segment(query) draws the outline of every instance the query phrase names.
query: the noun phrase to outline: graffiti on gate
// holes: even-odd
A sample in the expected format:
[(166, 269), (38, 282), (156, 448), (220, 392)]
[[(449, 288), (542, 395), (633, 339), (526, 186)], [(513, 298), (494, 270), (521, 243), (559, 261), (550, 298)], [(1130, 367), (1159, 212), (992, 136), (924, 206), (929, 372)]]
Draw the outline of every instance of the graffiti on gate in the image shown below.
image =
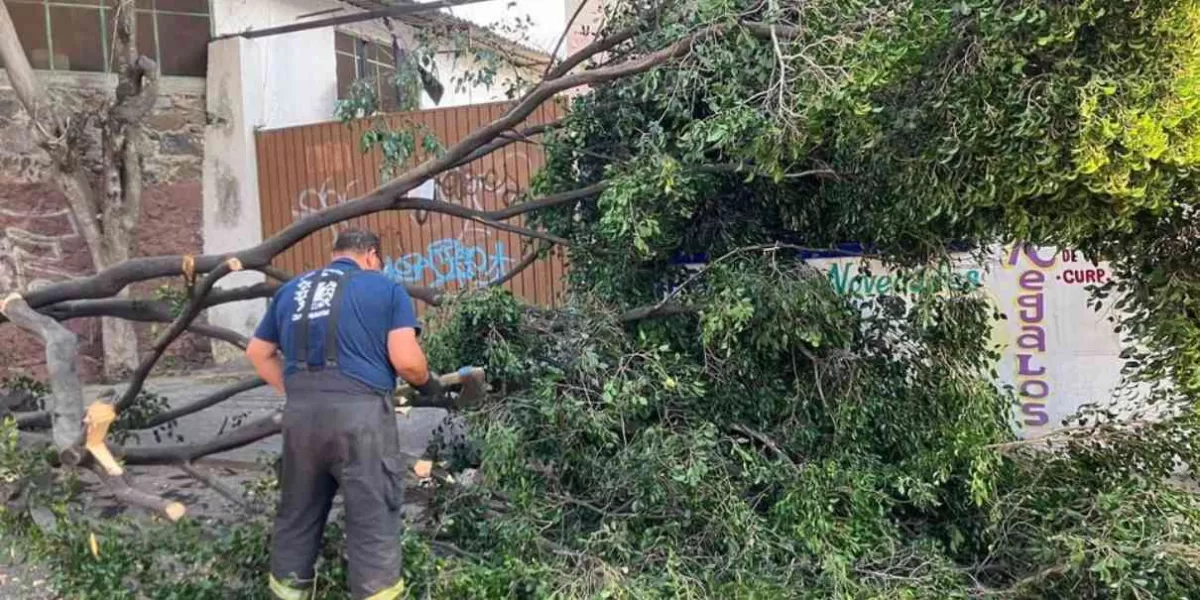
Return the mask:
[[(497, 207), (508, 207), (520, 193), (519, 185), (510, 177), (493, 169), (482, 173), (461, 167), (442, 173), (434, 178), (431, 185), (422, 185), (412, 192), (415, 197), (430, 197), (430, 190), (434, 200), (481, 211), (488, 210), (488, 205), (493, 203)], [(297, 219), (346, 202), (354, 197), (353, 193), (359, 182), (353, 179), (340, 191), (332, 178), (327, 178), (318, 185), (305, 188), (298, 193), (291, 209), (293, 218)], [(412, 218), (417, 225), (424, 225), (429, 221), (430, 211), (417, 210), (412, 212)]]
[(295, 204), (292, 209), (293, 218), (298, 219), (345, 202), (352, 197), (351, 193), (358, 184), (357, 180), (352, 180), (340, 192), (333, 183), (332, 178), (327, 178), (317, 187), (305, 188), (298, 193)]
[(399, 283), (408, 283), (442, 287), (451, 284), (463, 285), (484, 284), (503, 276), (514, 262), (508, 257), (504, 242), (496, 240), (489, 246), (465, 245), (459, 239), (446, 238), (430, 243), (424, 252), (410, 253), (397, 258), (385, 257), (384, 273)]
[[(482, 211), (488, 210), (489, 203), (498, 208), (509, 206), (521, 191), (516, 181), (509, 177), (505, 170), (498, 174), (495, 169), (480, 173), (460, 167), (445, 172), (435, 177), (432, 188), (434, 200), (462, 206), (473, 210)], [(417, 225), (424, 225), (428, 220), (430, 215), (429, 211), (413, 211), (412, 218)]]
[(63, 247), (79, 240), (79, 234), (68, 211), (64, 209), (50, 212), (23, 211), (0, 208), (0, 222), (5, 224), (0, 231), (0, 290), (35, 289), (52, 281), (76, 277), (80, 275), (67, 267), (67, 263), (72, 253)]

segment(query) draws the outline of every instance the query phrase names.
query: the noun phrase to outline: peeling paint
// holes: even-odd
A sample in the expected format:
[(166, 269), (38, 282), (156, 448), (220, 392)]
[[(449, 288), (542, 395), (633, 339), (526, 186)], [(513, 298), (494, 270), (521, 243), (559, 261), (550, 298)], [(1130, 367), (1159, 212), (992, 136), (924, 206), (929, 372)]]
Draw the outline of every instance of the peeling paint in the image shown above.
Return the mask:
[(241, 214), (241, 206), (238, 191), (238, 181), (226, 163), (218, 161), (215, 167), (216, 174), (215, 179), (216, 184), (217, 210), (216, 216), (218, 224), (224, 227), (233, 228), (238, 225)]

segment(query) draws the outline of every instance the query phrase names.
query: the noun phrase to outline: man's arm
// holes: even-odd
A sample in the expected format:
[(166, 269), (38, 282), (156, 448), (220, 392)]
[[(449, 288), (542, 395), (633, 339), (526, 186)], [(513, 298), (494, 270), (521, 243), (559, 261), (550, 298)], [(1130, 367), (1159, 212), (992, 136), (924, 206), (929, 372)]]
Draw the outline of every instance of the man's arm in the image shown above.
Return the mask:
[(423, 386), (431, 379), (426, 357), (418, 342), (415, 328), (409, 327), (403, 327), (389, 331), (387, 340), (388, 354), (389, 361), (399, 376), (404, 380), (415, 387)]
[(280, 337), (275, 315), (283, 288), (272, 299), (268, 309), (256, 329), (248, 345), (245, 353), (257, 374), (261, 378), (282, 395), (285, 395), (284, 378), (284, 367), (282, 359), (277, 354)]
[(392, 291), (392, 311), (387, 343), (389, 361), (399, 377), (410, 384), (422, 395), (430, 398), (439, 396), (442, 392), (440, 382), (430, 373), (426, 357), (418, 342), (419, 327), (412, 301), (402, 286), (394, 285)]
[(282, 395), (285, 394), (284, 381), (284, 369), (282, 361), (276, 352), (278, 346), (273, 343), (253, 337), (247, 347), (246, 354), (252, 364), (256, 374)]

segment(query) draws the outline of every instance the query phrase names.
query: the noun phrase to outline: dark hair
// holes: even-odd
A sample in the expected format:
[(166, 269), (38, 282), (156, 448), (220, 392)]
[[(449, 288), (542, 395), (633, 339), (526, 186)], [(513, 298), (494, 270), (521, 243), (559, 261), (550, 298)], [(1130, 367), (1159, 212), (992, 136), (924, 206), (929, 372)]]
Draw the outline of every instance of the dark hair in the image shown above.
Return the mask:
[(364, 254), (373, 249), (382, 257), (381, 241), (378, 235), (370, 231), (358, 229), (348, 229), (338, 233), (333, 249), (334, 253), (341, 252), (351, 252), (357, 254)]

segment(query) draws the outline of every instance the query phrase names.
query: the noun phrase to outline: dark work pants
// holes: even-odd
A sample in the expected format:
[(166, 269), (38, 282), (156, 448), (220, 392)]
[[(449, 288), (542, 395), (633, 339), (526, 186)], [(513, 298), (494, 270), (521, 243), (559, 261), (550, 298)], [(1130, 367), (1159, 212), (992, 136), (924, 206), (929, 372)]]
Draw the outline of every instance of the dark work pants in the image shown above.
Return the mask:
[(350, 587), (354, 598), (366, 598), (397, 585), (401, 577), (400, 535), (403, 468), (395, 418), (387, 399), (333, 368), (289, 375), (286, 381), (287, 400), (283, 420), (283, 458), (280, 502), (276, 518), (271, 559), (271, 574), (278, 580), (294, 587), (308, 587), (315, 577), (314, 567), (334, 495), (340, 489), (344, 498)]

